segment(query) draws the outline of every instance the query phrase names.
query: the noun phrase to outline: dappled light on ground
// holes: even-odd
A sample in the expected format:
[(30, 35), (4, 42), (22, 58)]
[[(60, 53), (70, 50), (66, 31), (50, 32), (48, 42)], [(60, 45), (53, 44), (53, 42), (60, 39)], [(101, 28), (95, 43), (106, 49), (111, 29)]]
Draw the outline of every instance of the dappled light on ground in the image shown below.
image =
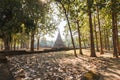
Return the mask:
[(62, 51), (64, 52), (55, 52), (40, 54), (34, 54), (24, 55), (14, 56), (8, 57), (9, 62), (10, 60), (9, 66), (10, 64), (10, 69), (14, 75), (14, 76), (16, 79), (17, 80), (51, 80), (80, 80), (83, 75), (87, 72), (90, 71), (94, 71), (92, 72), (99, 73), (103, 78), (104, 76), (105, 80), (119, 80), (120, 72), (120, 68), (119, 70), (120, 65), (118, 64), (120, 61), (120, 60), (112, 58), (104, 58), (100, 57), (96, 58), (92, 58), (87, 56), (78, 56), (78, 58), (74, 57), (72, 53), (72, 51), (66, 51), (68, 52)]

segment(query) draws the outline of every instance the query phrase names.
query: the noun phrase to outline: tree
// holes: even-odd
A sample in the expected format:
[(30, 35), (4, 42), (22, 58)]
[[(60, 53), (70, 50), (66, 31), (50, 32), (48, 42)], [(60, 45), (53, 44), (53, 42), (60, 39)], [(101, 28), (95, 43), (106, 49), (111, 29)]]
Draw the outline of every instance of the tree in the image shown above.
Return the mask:
[(55, 0), (58, 1), (61, 5), (63, 10), (66, 18), (69, 29), (72, 42), (74, 50), (74, 55), (77, 57), (75, 45), (72, 32), (70, 23), (69, 18), (69, 9), (71, 3), (73, 3), (69, 0), (64, 2), (63, 0)]
[(94, 15), (94, 25), (95, 33), (96, 45), (96, 49), (99, 53), (98, 41), (97, 30), (95, 17)]
[(27, 20), (25, 20), (26, 24), (25, 25), (29, 27), (28, 30), (28, 31), (32, 33), (30, 33), (31, 37), (31, 49), (29, 50), (34, 51), (34, 40), (35, 30), (36, 32), (38, 22), (43, 23), (44, 23), (45, 11), (45, 7), (46, 5), (41, 2), (43, 1), (36, 0), (32, 1), (34, 0), (25, 0), (27, 1), (23, 1), (23, 6), (24, 4), (23, 11), (24, 9), (24, 14), (26, 14), (27, 18)]
[[(17, 33), (21, 31), (21, 25), (22, 21), (21, 17), (23, 16), (22, 13), (22, 5), (20, 0), (2, 0), (0, 3), (0, 37), (2, 40), (4, 44), (4, 50), (10, 50), (10, 47), (12, 39), (12, 34), (13, 34)], [(0, 60), (4, 61), (2, 60), (6, 61), (6, 59), (4, 55), (2, 53), (0, 56)]]
[(80, 30), (79, 21), (77, 21), (77, 27), (79, 40), (79, 54), (83, 55), (82, 51), (81, 42), (81, 34)]
[(20, 1), (21, 0), (3, 0), (2, 2), (1, 0), (0, 6), (1, 10), (0, 8), (0, 39), (1, 37), (4, 43), (5, 49), (6, 50), (10, 50), (10, 45), (12, 38), (12, 34), (17, 33), (21, 31), (21, 26), (20, 28), (22, 21), (22, 19), (21, 19), (23, 15), (22, 14), (22, 10), (21, 12), (22, 8), (22, 5)]
[(118, 57), (118, 48), (117, 50), (118, 46), (117, 47), (118, 41), (117, 43), (118, 39), (117, 41), (118, 37), (117, 35), (118, 35), (117, 31), (118, 33), (116, 23), (116, 17), (117, 17), (116, 13), (117, 15), (116, 11), (117, 13), (116, 8), (117, 0), (111, 0), (111, 11), (112, 21), (112, 25), (113, 39), (113, 44), (114, 52), (113, 57), (114, 55), (117, 59)]
[(71, 7), (70, 10), (70, 19), (75, 22), (75, 23), (77, 26), (78, 27), (74, 29), (77, 30), (78, 34), (79, 48), (79, 54), (83, 55), (82, 50), (82, 48), (81, 45), (82, 47), (81, 42), (82, 44), (81, 37), (81, 33), (80, 29), (84, 22), (83, 23), (83, 19), (82, 15), (83, 17), (83, 12), (81, 8), (82, 7), (83, 7), (80, 2), (79, 0), (74, 0), (76, 1), (73, 1), (70, 7)]
[(91, 55), (89, 56), (94, 57), (96, 57), (95, 51), (94, 42), (93, 31), (92, 22), (92, 18), (91, 13), (92, 15), (91, 10), (91, 9), (93, 2), (93, 0), (87, 0), (88, 11), (89, 21), (90, 34), (90, 40), (91, 44), (90, 42), (91, 46)]
[(97, 5), (97, 13), (98, 25), (99, 33), (100, 45), (100, 54), (104, 54), (103, 49), (103, 44), (102, 41), (103, 43), (102, 39), (101, 28), (100, 22), (99, 9)]

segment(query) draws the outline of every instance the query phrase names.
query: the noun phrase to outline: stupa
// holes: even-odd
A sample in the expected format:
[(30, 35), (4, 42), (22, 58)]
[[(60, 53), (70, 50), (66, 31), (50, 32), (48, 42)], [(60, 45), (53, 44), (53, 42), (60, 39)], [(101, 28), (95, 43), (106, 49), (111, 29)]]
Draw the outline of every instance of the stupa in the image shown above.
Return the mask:
[(61, 48), (65, 48), (64, 42), (63, 41), (61, 37), (60, 31), (58, 29), (58, 34), (55, 42), (53, 48), (57, 48), (57, 49)]

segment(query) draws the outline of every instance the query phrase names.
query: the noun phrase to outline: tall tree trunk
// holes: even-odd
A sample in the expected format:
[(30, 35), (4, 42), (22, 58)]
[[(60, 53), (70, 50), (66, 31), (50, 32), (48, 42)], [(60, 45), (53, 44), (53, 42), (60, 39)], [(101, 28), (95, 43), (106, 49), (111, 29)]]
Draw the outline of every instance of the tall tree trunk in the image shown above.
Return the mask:
[(87, 0), (88, 10), (89, 22), (90, 34), (90, 38), (91, 50), (91, 55), (89, 56), (93, 57), (97, 57), (96, 56), (95, 50), (94, 43), (93, 30), (92, 22), (91, 9), (91, 4), (90, 6), (91, 2), (90, 0)]
[(113, 39), (113, 52), (114, 50), (113, 56), (117, 58), (118, 58), (118, 51), (117, 48), (118, 50), (117, 45), (117, 26), (115, 24), (115, 14), (116, 16), (115, 11), (116, 11), (114, 5), (115, 5), (115, 1), (117, 0), (111, 0), (112, 6), (112, 15), (111, 13), (112, 17), (112, 27)]
[(95, 15), (94, 18), (94, 22), (95, 34), (96, 44), (96, 48), (97, 52), (99, 52), (98, 41), (97, 30), (96, 26)]
[(78, 32), (79, 44), (79, 54), (83, 55), (82, 51), (81, 42), (81, 37), (80, 30), (79, 21), (77, 21), (77, 28)]
[(116, 28), (117, 40), (117, 46), (118, 52), (120, 55), (120, 44), (119, 39), (118, 32), (117, 19), (117, 15), (115, 13), (115, 24)]
[(35, 32), (33, 30), (31, 33), (31, 49), (29, 50), (34, 51), (34, 36)]
[(65, 8), (63, 4), (61, 3), (63, 9), (67, 20), (67, 22), (69, 29), (72, 42), (74, 51), (74, 54), (77, 58), (77, 55), (75, 45), (73, 37), (71, 28), (69, 20), (68, 15)]
[(99, 10), (97, 6), (97, 15), (98, 23), (99, 33), (100, 45), (100, 54), (104, 54), (103, 49), (102, 37), (101, 32), (101, 28), (99, 15)]

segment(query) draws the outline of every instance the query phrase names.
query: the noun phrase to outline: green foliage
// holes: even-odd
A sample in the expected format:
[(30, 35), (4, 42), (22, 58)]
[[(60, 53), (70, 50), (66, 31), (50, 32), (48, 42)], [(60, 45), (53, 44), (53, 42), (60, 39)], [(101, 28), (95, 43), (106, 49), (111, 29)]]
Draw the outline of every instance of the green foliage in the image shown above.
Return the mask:
[[(87, 16), (88, 12), (88, 8), (87, 10), (88, 6), (95, 17), (96, 15), (97, 8), (99, 11), (100, 18), (101, 24), (101, 29), (104, 30), (106, 29), (109, 30), (108, 32), (110, 32), (110, 30), (112, 28), (111, 23), (112, 22), (111, 17), (111, 12), (114, 12), (117, 16), (118, 24), (120, 20), (120, 0), (54, 0), (48, 3), (44, 3), (44, 4), (39, 0), (1, 0), (0, 5), (0, 37), (1, 39), (5, 38), (11, 41), (11, 39), (15, 36), (19, 37), (20, 38), (18, 34), (23, 34), (27, 37), (30, 32), (34, 31), (36, 32), (35, 34), (39, 36), (38, 34), (40, 34), (44, 35), (48, 33), (48, 34), (52, 35), (52, 33), (56, 30), (56, 26), (60, 23), (60, 21), (64, 19), (66, 20), (65, 16), (62, 15), (65, 13), (69, 19), (70, 24), (72, 29), (72, 32), (76, 32), (77, 31), (76, 22), (80, 21), (79, 22), (79, 24), (81, 32), (81, 36), (87, 36), (88, 39), (89, 35), (88, 18)], [(65, 27), (66, 32), (66, 36), (68, 33), (68, 29), (69, 28)], [(55, 14), (58, 15), (58, 19), (55, 19), (54, 16)], [(57, 11), (55, 11), (55, 9), (56, 7)], [(112, 34), (110, 33), (109, 37)], [(112, 3), (111, 1), (112, 1), (114, 2)], [(57, 7), (54, 6), (58, 5), (57, 6)], [(60, 3), (61, 5), (58, 4)], [(84, 41), (84, 38), (83, 39)], [(86, 41), (86, 38), (85, 39)]]
[(20, 1), (18, 0), (2, 0), (0, 4), (0, 38), (4, 38), (5, 35), (9, 35), (10, 38), (12, 33), (16, 33), (21, 31), (21, 26), (20, 28), (22, 21), (21, 17), (22, 15), (22, 10), (21, 12), (22, 6), (22, 5)]

